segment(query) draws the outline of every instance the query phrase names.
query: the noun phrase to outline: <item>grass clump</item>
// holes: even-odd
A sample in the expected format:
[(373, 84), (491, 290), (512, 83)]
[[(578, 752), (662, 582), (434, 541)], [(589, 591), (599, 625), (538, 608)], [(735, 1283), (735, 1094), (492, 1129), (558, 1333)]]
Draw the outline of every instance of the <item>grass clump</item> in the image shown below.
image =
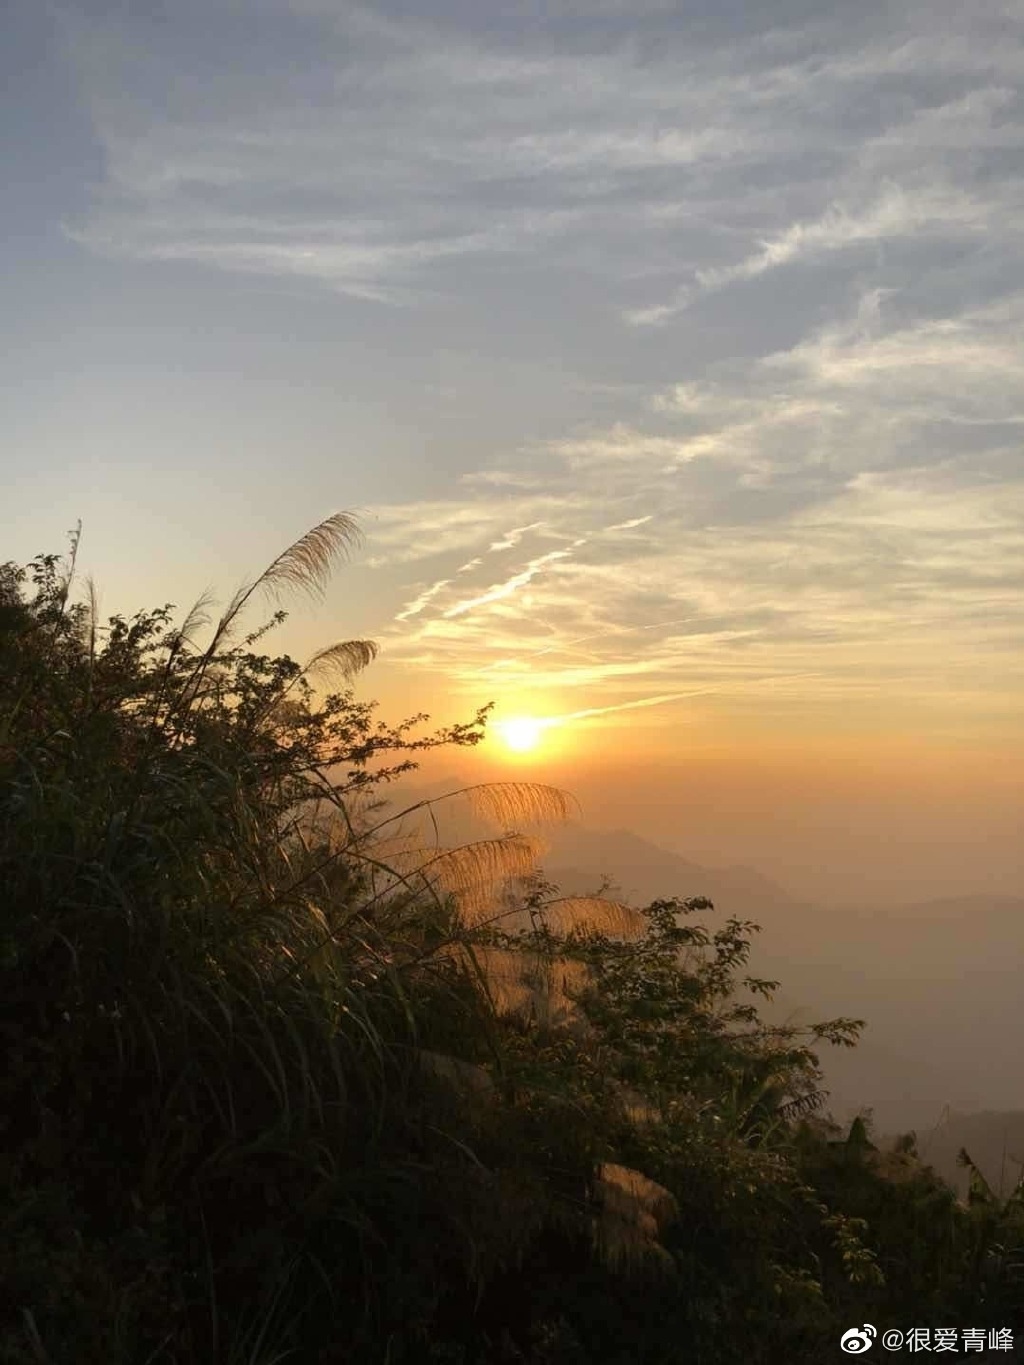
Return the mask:
[(435, 745), (477, 743), (484, 719), (417, 739), (421, 716), (389, 729), (346, 688), (315, 704), (309, 676), (331, 668), (345, 680), (375, 656), (372, 642), (344, 642), (321, 651), (306, 666), (256, 653), (257, 641), (284, 613), (232, 646), (239, 615), (256, 588), (320, 587), (331, 561), (352, 544), (354, 523), (340, 515), (314, 529), (231, 601), (204, 650), (195, 645), (205, 600), (175, 629), (170, 606), (98, 627), (94, 603), (68, 604), (78, 535), (66, 574), (55, 555), (0, 569), (0, 812), (2, 1101), (4, 1358), (80, 1362), (266, 1361), (285, 1348), (326, 1360), (412, 1330), (440, 1292), (423, 1267), (458, 1276), (487, 1261), (483, 1220), (464, 1211), (480, 1162), (443, 1127), (451, 1096), (422, 1060), (432, 1041), (479, 1033), (485, 997), (446, 948), (460, 932), (453, 901), (434, 876), (385, 861), (375, 790), (415, 765), (411, 753)]

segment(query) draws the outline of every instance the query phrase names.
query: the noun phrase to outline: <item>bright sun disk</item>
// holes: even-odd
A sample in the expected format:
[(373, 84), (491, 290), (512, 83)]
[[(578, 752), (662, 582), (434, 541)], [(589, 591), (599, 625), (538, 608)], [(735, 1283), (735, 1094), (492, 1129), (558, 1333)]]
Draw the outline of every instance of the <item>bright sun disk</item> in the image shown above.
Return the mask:
[(532, 717), (516, 717), (502, 722), (499, 728), (506, 746), (516, 752), (526, 752), (536, 747), (543, 729), (543, 723)]

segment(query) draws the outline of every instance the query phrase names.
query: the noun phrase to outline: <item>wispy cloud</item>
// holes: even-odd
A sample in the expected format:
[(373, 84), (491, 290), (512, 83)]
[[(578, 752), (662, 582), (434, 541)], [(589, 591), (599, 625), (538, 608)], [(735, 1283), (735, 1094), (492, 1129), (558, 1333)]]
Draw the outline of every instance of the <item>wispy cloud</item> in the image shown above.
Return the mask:
[[(437, 595), (452, 582), (451, 578), (446, 578), (436, 582), (422, 592), (402, 609), (395, 617), (395, 621), (405, 621), (422, 612)], [(462, 566), (462, 569), (456, 572), (467, 571), (470, 566)]]
[(1015, 196), (1009, 167), (982, 183), (958, 176), (957, 158), (1019, 145), (1015, 97), (1022, 71), (1019, 50), (996, 25), (1020, 29), (1011, 12), (906, 6), (903, 20), (864, 27), (837, 15), (802, 28), (695, 31), (667, 9), (634, 14), (635, 32), (602, 31), (599, 12), (583, 8), (563, 47), (509, 26), (469, 29), (437, 10), (432, 18), (392, 18), (362, 6), (264, 5), (260, 25), (241, 25), (232, 4), (215, 2), (179, 15), (183, 33), (194, 23), (191, 71), (184, 73), (178, 43), (140, 20), (67, 17), (68, 42), (106, 158), (91, 211), (68, 229), (77, 240), (103, 252), (305, 279), (364, 297), (408, 303), (433, 271), (456, 258), (546, 254), (627, 290), (655, 274), (682, 276), (671, 299), (624, 306), (631, 318), (668, 316), (684, 298), (824, 253), (926, 233), (939, 238), (999, 228), (992, 214)]
[[(651, 396), (657, 421), (689, 427), (690, 435), (658, 436), (619, 429), (582, 440), (551, 442), (545, 532), (572, 536), (573, 555), (558, 550), (520, 562), (506, 579), (439, 611), (419, 631), (386, 638), (390, 658), (443, 671), (474, 696), (487, 689), (541, 698), (552, 716), (609, 715), (653, 704), (714, 705), (756, 696), (761, 711), (836, 703), (842, 696), (881, 706), (938, 705), (942, 697), (1003, 714), (1013, 691), (1024, 679), (1018, 644), (1024, 621), (1024, 496), (1018, 428), (1024, 408), (1024, 365), (1014, 339), (1024, 318), (1024, 294), (945, 318), (900, 320), (895, 297), (877, 289), (794, 346), (756, 359), (724, 378), (671, 385)], [(468, 548), (492, 514), (482, 501), (479, 516), (464, 518)], [(526, 522), (522, 507), (506, 492), (499, 503), (507, 517)], [(608, 526), (609, 497), (636, 513)], [(564, 707), (569, 696), (589, 698), (585, 706)]]
[(186, 5), (166, 30), (133, 18), (65, 17), (70, 50), (104, 162), (89, 205), (67, 232), (92, 252), (304, 281), (311, 289), (406, 307), (432, 348), (436, 326), (463, 334), (500, 376), (523, 353), (549, 374), (549, 404), (536, 417), (530, 386), (472, 414), (459, 463), (446, 464), (433, 497), (399, 499), (385, 470), (366, 530), (388, 601), (384, 657), (397, 667), (435, 669), (466, 695), (494, 686), (543, 698), (547, 713), (584, 716), (729, 699), (765, 710), (884, 697), (927, 706), (942, 695), (1002, 709), (1022, 678), (1024, 328), (1024, 12), (1000, 0), (835, 7), (809, 20), (751, 7), (738, 19), (709, 4), (699, 24), (673, 4), (562, 3), (553, 29), (440, 3), (422, 18), (323, 0), (260, 0), (261, 24), (250, 25), (230, 0)]
[(987, 215), (982, 207), (965, 194), (940, 193), (934, 188), (916, 196), (894, 186), (865, 211), (838, 204), (831, 205), (821, 217), (809, 222), (797, 222), (773, 239), (766, 241), (757, 252), (733, 266), (697, 271), (696, 280), (705, 289), (713, 289), (738, 280), (749, 279), (803, 258), (866, 243), (876, 243), (903, 237), (919, 238), (930, 231), (980, 233), (987, 227)]
[(525, 526), (514, 528), (506, 533), (502, 538), (494, 542), (488, 547), (491, 552), (506, 550), (515, 548), (524, 536), (539, 527), (542, 523), (532, 523)]
[(446, 619), (457, 617), (508, 597), (533, 580), (543, 569), (559, 560), (567, 558), (570, 552), (558, 550), (550, 552), (528, 563), (525, 568), (505, 581), (491, 586), (483, 593), (478, 596), (458, 602), (445, 610), (443, 614)]

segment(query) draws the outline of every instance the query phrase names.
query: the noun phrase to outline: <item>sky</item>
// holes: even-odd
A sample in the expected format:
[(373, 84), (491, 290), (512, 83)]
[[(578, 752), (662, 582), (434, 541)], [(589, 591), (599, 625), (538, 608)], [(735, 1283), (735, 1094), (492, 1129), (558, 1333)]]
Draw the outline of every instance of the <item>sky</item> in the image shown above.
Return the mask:
[(366, 536), (319, 605), (298, 602), (274, 641), (300, 659), (334, 639), (373, 637), (382, 654), (358, 685), (392, 719), (423, 710), (447, 724), (494, 700), (496, 723), (527, 715), (543, 722), (538, 746), (519, 756), (491, 740), (466, 771), (552, 780), (579, 794), (585, 816), (655, 834), (690, 857), (753, 863), (800, 894), (834, 897), (1020, 892), (1024, 673), (1024, 178), (1024, 11), (1017, 3), (595, 0), (350, 4), (335, 0), (9, 0), (0, 59), (0, 145), (4, 161), (1, 560), (61, 551), (81, 518), (80, 568), (96, 577), (103, 616), (173, 602), (183, 611), (210, 585), (221, 602), (324, 516), (355, 511)]

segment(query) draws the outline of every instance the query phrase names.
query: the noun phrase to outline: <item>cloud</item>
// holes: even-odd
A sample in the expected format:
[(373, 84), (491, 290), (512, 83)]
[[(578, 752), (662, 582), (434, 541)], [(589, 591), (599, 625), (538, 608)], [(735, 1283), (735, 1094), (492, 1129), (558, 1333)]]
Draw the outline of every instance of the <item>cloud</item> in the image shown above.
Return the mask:
[[(833, 7), (807, 20), (783, 7), (707, 8), (699, 23), (673, 5), (563, 2), (556, 27), (441, 3), (425, 18), (321, 0), (259, 0), (260, 24), (233, 0), (188, 1), (159, 29), (138, 16), (66, 17), (67, 47), (104, 162), (87, 208), (67, 229), (84, 249), (112, 256), (302, 281), (309, 289), (404, 308), (431, 348), (439, 327), (458, 330), (505, 382), (502, 411), (484, 399), (465, 429), (463, 464), (446, 464), (432, 498), (398, 502), (392, 470), (383, 471), (367, 528), (370, 560), (389, 594), (383, 656), (396, 667), (434, 670), (467, 697), (495, 684), (540, 698), (544, 710), (607, 715), (658, 705), (716, 706), (722, 697), (764, 712), (854, 701), (931, 707), (943, 694), (997, 711), (1020, 683), (1022, 493), (1024, 198), (1018, 158), (1024, 142), (1024, 13), (996, 0)], [(520, 354), (545, 371), (554, 397), (537, 413), (536, 389), (507, 382)]]
[(605, 528), (605, 532), (610, 533), (625, 530), (635, 529), (650, 522), (654, 517), (650, 515), (637, 517), (621, 523)]
[(520, 527), (514, 528), (506, 533), (501, 539), (492, 543), (488, 548), (490, 552), (495, 552), (514, 548), (527, 533), (538, 528), (542, 523), (536, 522)]
[(965, 194), (942, 194), (934, 189), (915, 196), (894, 185), (867, 210), (856, 211), (840, 204), (831, 204), (824, 214), (814, 221), (794, 223), (775, 238), (765, 242), (759, 251), (734, 266), (697, 272), (696, 281), (706, 290), (721, 287), (736, 280), (751, 279), (765, 272), (817, 254), (898, 237), (920, 238), (928, 230), (983, 232), (987, 225), (986, 213)]
[[(420, 613), (427, 607), (434, 597), (450, 584), (451, 579), (447, 578), (438, 581), (423, 591), (412, 601), (408, 604), (395, 616), (395, 620), (400, 622), (407, 620)], [(463, 571), (468, 567), (463, 565)]]
[(461, 601), (448, 608), (442, 613), (447, 620), (457, 617), (508, 597), (530, 582), (546, 567), (568, 556), (569, 551), (553, 551), (528, 563), (524, 569), (503, 582), (491, 585), (487, 590), (478, 596)]
[[(101, 253), (300, 279), (368, 299), (408, 305), (429, 294), (429, 278), (462, 258), (542, 257), (602, 280), (617, 293), (643, 291), (645, 274), (682, 275), (670, 299), (625, 302), (622, 311), (634, 321), (668, 317), (693, 296), (825, 253), (919, 233), (960, 235), (999, 227), (992, 213), (1013, 190), (1009, 168), (982, 185), (958, 183), (956, 158), (1019, 145), (1014, 96), (1022, 71), (1019, 49), (993, 26), (1021, 27), (1011, 14), (945, 12), (941, 24), (909, 5), (904, 23), (882, 22), (874, 32), (837, 15), (803, 26), (694, 29), (662, 4), (634, 14), (632, 32), (602, 26), (603, 10), (582, 8), (559, 44), (526, 26), (467, 25), (462, 18), (396, 18), (359, 5), (263, 4), (260, 24), (243, 23), (235, 5), (215, 0), (209, 6), (182, 5), (173, 24), (158, 28), (128, 14), (104, 19), (64, 14), (67, 45), (106, 164), (90, 209), (67, 229), (75, 240)], [(749, 187), (773, 182), (768, 196)], [(922, 177), (921, 151), (933, 154)]]
[(707, 689), (699, 689), (695, 691), (673, 693), (642, 698), (609, 706), (585, 709), (550, 718), (547, 723), (560, 724), (612, 714), (628, 710), (662, 705), (706, 694)]
[[(695, 270), (693, 283), (678, 290), (667, 303), (627, 311), (626, 319), (635, 325), (660, 324), (692, 305), (701, 296), (788, 266), (819, 260), (824, 255), (855, 249), (878, 248), (897, 240), (913, 241), (921, 249), (932, 239), (950, 243), (965, 239), (980, 239), (994, 230), (1004, 232), (1020, 224), (1024, 198), (1010, 189), (999, 198), (998, 209), (1003, 216), (1001, 224), (994, 222), (996, 206), (943, 179), (913, 187), (890, 183), (881, 195), (864, 207), (838, 201), (830, 202), (823, 213), (811, 220), (792, 222), (774, 236), (760, 242), (757, 249), (735, 263)], [(864, 193), (864, 186), (859, 184), (850, 197)]]
[[(614, 714), (657, 698), (699, 708), (754, 698), (763, 714), (849, 699), (869, 706), (939, 706), (946, 695), (979, 713), (1002, 707), (1024, 676), (1018, 645), (1024, 622), (1024, 484), (1019, 473), (1019, 423), (1024, 410), (1024, 364), (1015, 341), (1024, 320), (1024, 294), (947, 317), (901, 319), (899, 294), (874, 288), (856, 298), (847, 312), (786, 349), (758, 357), (713, 380), (672, 383), (650, 397), (651, 420), (689, 428), (675, 437), (623, 428), (549, 444), (544, 533), (574, 547), (524, 559), (503, 581), (459, 597), (413, 634), (394, 633), (385, 642), (390, 658), (445, 672), (465, 694), (530, 695), (551, 714)], [(493, 511), (486, 500), (469, 516), (479, 484), (468, 484), (465, 523), (482, 540)], [(534, 500), (508, 491), (499, 500), (505, 517), (529, 526)], [(630, 511), (621, 521), (606, 521), (609, 498)], [(584, 706), (565, 707), (568, 697), (587, 697)]]

